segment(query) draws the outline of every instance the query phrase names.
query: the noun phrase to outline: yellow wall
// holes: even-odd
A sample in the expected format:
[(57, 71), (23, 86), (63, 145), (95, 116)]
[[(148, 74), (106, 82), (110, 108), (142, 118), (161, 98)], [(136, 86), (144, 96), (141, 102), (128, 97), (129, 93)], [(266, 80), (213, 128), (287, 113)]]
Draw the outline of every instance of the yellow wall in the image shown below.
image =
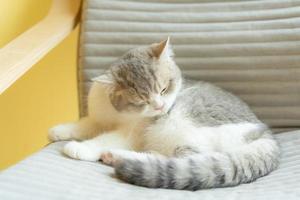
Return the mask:
[[(78, 106), (76, 76), (76, 57), (78, 28), (71, 34), (65, 40), (38, 63), (20, 79), (0, 96), (0, 169), (4, 169), (43, 147), (47, 142), (47, 129), (54, 124), (66, 121), (76, 120), (78, 117)], [(0, 0), (0, 47), (2, 47), (40, 19), (45, 16), (51, 5), (51, 0)]]

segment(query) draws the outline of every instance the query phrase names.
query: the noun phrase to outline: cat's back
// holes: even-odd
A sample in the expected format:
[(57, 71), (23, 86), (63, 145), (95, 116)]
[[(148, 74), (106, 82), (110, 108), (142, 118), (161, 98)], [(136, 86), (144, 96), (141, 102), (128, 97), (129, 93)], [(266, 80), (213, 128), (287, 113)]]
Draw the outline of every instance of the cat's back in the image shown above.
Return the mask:
[(231, 93), (220, 88), (210, 83), (206, 82), (190, 80), (185, 80), (182, 89), (179, 94), (176, 100), (176, 103), (172, 110), (170, 114), (179, 112), (196, 122), (206, 125), (217, 125), (230, 123), (247, 122), (259, 122), (259, 121), (250, 109), (246, 103), (236, 96)]

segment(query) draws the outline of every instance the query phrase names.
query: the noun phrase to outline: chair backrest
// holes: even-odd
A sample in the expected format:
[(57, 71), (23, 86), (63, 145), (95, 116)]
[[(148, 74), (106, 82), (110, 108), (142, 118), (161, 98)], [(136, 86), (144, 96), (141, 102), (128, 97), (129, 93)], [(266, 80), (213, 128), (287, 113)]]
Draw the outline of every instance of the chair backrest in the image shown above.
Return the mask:
[(134, 0), (87, 0), (84, 5), (83, 11), (80, 52), (80, 65), (79, 72), (81, 108), (81, 114), (84, 115), (86, 111), (86, 97), (91, 83), (90, 78), (99, 75), (113, 61), (120, 56), (130, 48), (159, 41), (170, 35), (176, 56), (176, 61), (186, 76), (215, 83), (239, 96), (248, 103), (262, 120), (274, 128), (296, 128), (300, 126), (300, 0), (272, 0), (250, 1), (224, 0), (146, 0), (142, 1)]

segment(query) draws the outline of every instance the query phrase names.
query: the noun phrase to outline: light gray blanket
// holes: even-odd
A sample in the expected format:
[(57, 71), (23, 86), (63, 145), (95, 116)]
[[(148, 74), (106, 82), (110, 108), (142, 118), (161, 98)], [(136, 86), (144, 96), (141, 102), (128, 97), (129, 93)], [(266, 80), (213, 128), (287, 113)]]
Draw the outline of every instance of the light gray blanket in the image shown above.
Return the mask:
[(191, 200), (195, 199), (200, 200), (245, 200), (296, 200), (300, 199), (300, 131), (296, 131), (275, 135), (280, 142), (282, 151), (280, 168), (269, 175), (249, 184), (244, 184), (236, 187), (202, 190), (194, 192), (162, 189), (152, 189), (135, 186), (124, 183), (112, 177), (112, 169), (100, 163), (96, 163), (73, 160), (64, 156), (60, 152), (64, 142), (60, 142), (52, 144), (18, 164), (0, 173), (0, 200), (55, 200), (111, 200), (116, 199), (129, 200), (143, 200), (147, 199), (152, 200), (181, 200), (186, 199)]

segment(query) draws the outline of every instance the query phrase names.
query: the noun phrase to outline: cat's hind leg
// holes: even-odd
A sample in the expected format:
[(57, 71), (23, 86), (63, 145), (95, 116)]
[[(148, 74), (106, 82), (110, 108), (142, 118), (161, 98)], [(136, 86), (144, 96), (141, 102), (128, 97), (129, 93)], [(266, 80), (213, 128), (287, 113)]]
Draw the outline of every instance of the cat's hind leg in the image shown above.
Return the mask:
[(118, 149), (111, 149), (111, 150), (101, 153), (101, 155), (100, 159), (103, 163), (107, 165), (114, 166), (116, 163), (126, 159), (129, 160), (147, 160), (149, 156), (154, 157), (158, 157), (158, 158), (163, 157), (165, 156), (156, 153), (144, 152), (138, 152), (130, 150)]
[(100, 129), (98, 125), (88, 117), (86, 117), (81, 119), (77, 122), (61, 124), (55, 126), (49, 129), (48, 133), (48, 137), (50, 141), (58, 141), (75, 139), (76, 140), (82, 140), (93, 137), (96, 134), (100, 132)]

